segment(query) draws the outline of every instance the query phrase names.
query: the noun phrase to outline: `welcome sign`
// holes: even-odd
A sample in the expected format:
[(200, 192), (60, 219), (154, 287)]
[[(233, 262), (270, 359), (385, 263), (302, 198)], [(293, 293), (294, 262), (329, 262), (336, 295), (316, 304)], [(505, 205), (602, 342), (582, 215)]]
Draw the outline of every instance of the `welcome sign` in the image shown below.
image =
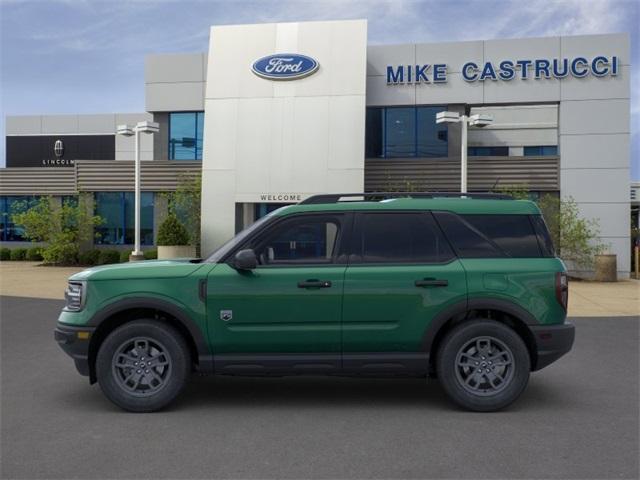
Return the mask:
[[(467, 82), (488, 81), (510, 81), (516, 79), (523, 80), (558, 79), (570, 76), (575, 78), (616, 76), (619, 72), (619, 57), (599, 55), (592, 58), (579, 56), (571, 58), (503, 60), (497, 63), (487, 62), (480, 64), (473, 62), (465, 62), (460, 69), (463, 79)], [(400, 84), (447, 83), (447, 64), (426, 64), (387, 66), (386, 73), (387, 84), (393, 85)]]

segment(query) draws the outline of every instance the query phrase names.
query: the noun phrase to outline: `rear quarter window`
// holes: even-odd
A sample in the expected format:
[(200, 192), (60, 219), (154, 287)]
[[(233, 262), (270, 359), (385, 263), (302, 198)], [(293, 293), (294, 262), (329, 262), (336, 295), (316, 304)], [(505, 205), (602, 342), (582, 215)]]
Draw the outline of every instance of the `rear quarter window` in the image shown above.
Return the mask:
[(499, 258), (503, 257), (522, 258), (537, 258), (543, 256), (534, 226), (528, 215), (507, 215), (487, 214), (459, 215), (447, 212), (439, 212), (436, 217), (448, 238), (461, 258)]

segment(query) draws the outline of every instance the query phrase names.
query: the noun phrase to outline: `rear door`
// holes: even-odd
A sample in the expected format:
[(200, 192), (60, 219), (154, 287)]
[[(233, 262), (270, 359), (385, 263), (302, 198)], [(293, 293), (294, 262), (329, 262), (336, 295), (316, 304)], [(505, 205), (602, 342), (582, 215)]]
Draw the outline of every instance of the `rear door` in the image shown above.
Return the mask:
[(343, 367), (347, 370), (375, 370), (387, 368), (427, 369), (426, 356), (421, 347), (423, 336), (431, 321), (442, 310), (456, 303), (466, 301), (466, 281), (465, 272), (430, 212), (417, 211), (413, 212), (368, 212), (355, 214), (350, 263), (345, 275), (343, 317)]

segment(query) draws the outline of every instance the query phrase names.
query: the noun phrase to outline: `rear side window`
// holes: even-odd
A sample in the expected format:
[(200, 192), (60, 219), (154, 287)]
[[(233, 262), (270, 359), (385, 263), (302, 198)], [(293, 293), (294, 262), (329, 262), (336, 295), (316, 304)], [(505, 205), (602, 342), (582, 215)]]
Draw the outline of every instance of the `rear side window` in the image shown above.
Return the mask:
[(461, 258), (497, 258), (508, 256), (497, 245), (490, 240), (481, 232), (457, 215), (449, 212), (434, 212), (435, 217), (442, 228), (446, 236), (453, 246), (457, 254)]
[(421, 212), (419, 213), (375, 213), (359, 214), (357, 218), (357, 230), (359, 234), (354, 251), (362, 263), (441, 263), (446, 262), (454, 258), (454, 254), (430, 213)]
[(533, 225), (536, 233), (538, 237), (538, 242), (542, 251), (542, 255), (546, 257), (555, 257), (555, 251), (552, 240), (547, 227), (542, 216), (543, 215), (532, 215), (530, 218)]
[(528, 215), (464, 215), (463, 218), (465, 220), (491, 240), (510, 257), (521, 258), (536, 258), (541, 256), (541, 253), (537, 237), (532, 224)]
[(483, 214), (465, 215), (444, 214), (443, 229), (461, 257), (474, 258), (501, 257), (526, 258), (537, 258), (542, 256), (536, 232), (528, 215), (487, 215)]

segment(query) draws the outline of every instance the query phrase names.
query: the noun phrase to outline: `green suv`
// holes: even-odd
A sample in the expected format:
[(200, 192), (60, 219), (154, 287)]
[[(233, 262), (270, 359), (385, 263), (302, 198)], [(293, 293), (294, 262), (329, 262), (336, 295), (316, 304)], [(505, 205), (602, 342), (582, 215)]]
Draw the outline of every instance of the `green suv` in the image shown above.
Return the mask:
[(257, 221), (205, 259), (142, 262), (92, 268), (71, 276), (65, 295), (66, 303), (55, 330), (55, 339), (74, 360), (79, 372), (98, 384), (109, 399), (126, 410), (140, 412), (159, 410), (173, 401), (184, 388), (192, 371), (220, 375), (279, 376), (294, 375), (393, 376), (437, 377), (449, 397), (467, 410), (494, 411), (510, 404), (525, 390), (530, 372), (543, 368), (570, 350), (574, 340), (574, 326), (566, 322), (568, 287), (565, 267), (555, 253), (540, 211), (534, 203), (499, 195), (409, 194), (359, 193), (314, 196), (296, 205), (283, 207)]

